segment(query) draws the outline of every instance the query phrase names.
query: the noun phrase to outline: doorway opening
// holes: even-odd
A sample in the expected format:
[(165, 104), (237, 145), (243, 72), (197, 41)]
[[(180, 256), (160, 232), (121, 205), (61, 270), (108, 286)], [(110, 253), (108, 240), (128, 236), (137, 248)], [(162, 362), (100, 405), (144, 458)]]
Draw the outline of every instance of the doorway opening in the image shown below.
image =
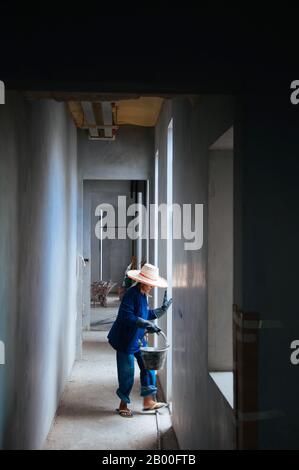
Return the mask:
[[(125, 283), (126, 271), (131, 267), (132, 259), (136, 259), (136, 269), (140, 269), (141, 264), (148, 260), (148, 238), (143, 239), (140, 237), (133, 239), (127, 236), (128, 224), (130, 217), (126, 219), (119, 212), (123, 210), (127, 213), (128, 207), (133, 204), (140, 203), (144, 205), (148, 204), (147, 194), (149, 189), (148, 181), (126, 180), (85, 180), (83, 184), (83, 244), (85, 264), (84, 271), (84, 297), (83, 320), (83, 330), (91, 330), (108, 331), (116, 318), (119, 306), (126, 287)], [(107, 217), (105, 206), (113, 208), (115, 217)], [(141, 222), (146, 226), (147, 220)], [(116, 237), (110, 237), (113, 232)], [(117, 236), (123, 232), (123, 236)]]

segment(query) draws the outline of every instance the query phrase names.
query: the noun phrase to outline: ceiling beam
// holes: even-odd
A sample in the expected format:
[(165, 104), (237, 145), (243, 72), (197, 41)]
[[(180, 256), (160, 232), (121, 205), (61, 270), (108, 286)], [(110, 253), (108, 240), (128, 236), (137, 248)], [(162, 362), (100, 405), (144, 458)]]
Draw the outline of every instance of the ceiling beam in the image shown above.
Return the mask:
[[(113, 119), (112, 108), (111, 102), (105, 101), (101, 103), (103, 122), (104, 126), (112, 126), (113, 123)], [(105, 137), (111, 138), (113, 134), (112, 128), (109, 127), (104, 130)]]
[(92, 105), (92, 103), (87, 101), (82, 101), (81, 103), (84, 113), (84, 120), (85, 124), (88, 128), (90, 137), (98, 137), (99, 135), (98, 130), (96, 127), (96, 123)]
[(80, 92), (72, 91), (74, 92), (60, 91), (31, 91), (27, 90), (22, 92), (26, 99), (30, 100), (53, 99), (59, 101), (73, 101), (80, 102), (84, 101), (97, 102), (112, 102), (124, 100), (137, 99), (143, 96), (167, 98), (171, 99), (179, 94), (153, 93), (112, 93), (90, 92)]

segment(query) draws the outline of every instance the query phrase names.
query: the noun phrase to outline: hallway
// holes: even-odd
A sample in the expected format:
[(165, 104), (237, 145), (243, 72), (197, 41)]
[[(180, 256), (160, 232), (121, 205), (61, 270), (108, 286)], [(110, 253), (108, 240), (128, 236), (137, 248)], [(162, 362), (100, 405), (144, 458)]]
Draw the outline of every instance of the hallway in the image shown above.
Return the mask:
[[(0, 109), (1, 170), (0, 221), (6, 229), (0, 235), (2, 264), (12, 268), (0, 284), (3, 309), (0, 339), (5, 342), (7, 367), (0, 370), (0, 393), (4, 395), (0, 412), (1, 447), (11, 449), (137, 449), (177, 448), (170, 430), (172, 424), (180, 449), (215, 448), (234, 448), (233, 409), (210, 377), (210, 372), (217, 372), (218, 363), (208, 365), (208, 310), (206, 277), (209, 245), (203, 235), (207, 222), (208, 169), (211, 158), (210, 147), (233, 126), (233, 96), (205, 96), (197, 97), (114, 95), (64, 95), (62, 103), (56, 95), (30, 96), (9, 92), (5, 107)], [(120, 418), (115, 412), (118, 402), (115, 392), (117, 381), (114, 352), (107, 344), (106, 335), (116, 315), (125, 272), (134, 254), (139, 268), (143, 260), (158, 266), (160, 275), (168, 280), (167, 294), (174, 304), (158, 322), (169, 343), (165, 365), (158, 373), (162, 400), (173, 404), (172, 423), (166, 409), (156, 414), (142, 414), (137, 379), (133, 398), (135, 417), (131, 420)], [(91, 287), (98, 283), (98, 290), (116, 301), (103, 307), (91, 301)], [(232, 132), (225, 140), (225, 156), (219, 154), (219, 141), (212, 155), (217, 170), (217, 158), (228, 161), (232, 147)], [(225, 335), (222, 346), (214, 334), (211, 349), (216, 359), (226, 346), (231, 352), (232, 338)], [(149, 299), (149, 309), (161, 308), (164, 289), (155, 289)], [(232, 330), (231, 299), (226, 299), (227, 332)], [(139, 225), (136, 217), (136, 203), (143, 216)], [(232, 358), (227, 354), (226, 368), (231, 372)], [(162, 439), (162, 443), (157, 442), (157, 418)], [(227, 273), (230, 268), (222, 261), (222, 272)], [(174, 208), (174, 223), (168, 218)], [(207, 114), (214, 118), (204, 125)], [(227, 216), (222, 224), (222, 233), (226, 224)]]
[[(139, 395), (139, 379), (135, 380), (131, 406), (135, 414), (134, 419), (125, 419), (118, 416), (114, 411), (119, 402), (115, 392), (117, 381), (114, 351), (106, 341), (107, 331), (95, 332), (84, 332), (83, 355), (82, 360), (76, 362), (70, 379), (64, 392), (54, 423), (44, 446), (44, 450), (118, 450), (143, 450), (158, 449), (160, 445), (158, 439), (156, 414), (152, 412), (142, 413), (142, 401)], [(160, 411), (158, 418), (159, 432), (168, 436), (167, 448), (176, 449), (176, 443), (171, 432), (171, 423), (169, 413), (167, 409)], [(136, 379), (138, 375), (138, 367), (135, 368)]]
[[(0, 391), (0, 449), (176, 449), (171, 430), (173, 426), (180, 450), (297, 448), (299, 440), (298, 373), (289, 359), (289, 346), (296, 337), (297, 305), (298, 229), (286, 215), (284, 208), (298, 214), (299, 141), (297, 120), (287, 123), (275, 107), (286, 108), (285, 102), (218, 94), (144, 96), (97, 93), (29, 94), (9, 91), (0, 112), (0, 255), (2, 269), (0, 276)], [(163, 311), (157, 322), (169, 341), (165, 366), (158, 371), (160, 389), (165, 401), (171, 403), (172, 424), (166, 408), (157, 415), (143, 413), (137, 376), (133, 396), (134, 419), (123, 419), (114, 411), (118, 405), (115, 354), (106, 341), (107, 331), (115, 317), (126, 269), (134, 254), (139, 268), (143, 261), (158, 266), (160, 276), (168, 280), (167, 295), (173, 302), (166, 314), (163, 308), (164, 289), (154, 289), (148, 303), (149, 308)], [(94, 282), (114, 296), (115, 304), (100, 308), (100, 301), (90, 308), (91, 288)], [(156, 338), (153, 346), (166, 346)], [(141, 222), (136, 221), (136, 212), (142, 214)]]

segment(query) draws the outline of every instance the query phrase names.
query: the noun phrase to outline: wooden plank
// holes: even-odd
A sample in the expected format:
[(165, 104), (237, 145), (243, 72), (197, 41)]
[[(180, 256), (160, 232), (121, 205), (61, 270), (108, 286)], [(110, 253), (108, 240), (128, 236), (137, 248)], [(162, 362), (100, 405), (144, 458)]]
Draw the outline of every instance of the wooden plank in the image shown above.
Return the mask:
[(243, 450), (259, 448), (258, 439), (258, 427), (259, 405), (258, 397), (259, 381), (259, 327), (260, 315), (256, 312), (244, 312), (236, 305), (233, 306), (233, 343), (234, 365), (234, 405), (236, 421), (236, 433), (237, 449)]

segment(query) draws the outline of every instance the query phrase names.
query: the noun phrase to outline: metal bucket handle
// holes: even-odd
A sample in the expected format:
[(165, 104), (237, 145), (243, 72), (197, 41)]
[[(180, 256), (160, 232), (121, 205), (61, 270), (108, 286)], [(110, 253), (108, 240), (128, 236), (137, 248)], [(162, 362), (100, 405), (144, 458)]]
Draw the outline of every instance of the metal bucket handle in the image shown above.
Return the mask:
[[(168, 341), (167, 343), (167, 338), (164, 332), (160, 329), (160, 331), (156, 333), (159, 335), (161, 334), (165, 342), (165, 347), (168, 348), (169, 346)], [(148, 333), (146, 332), (145, 332), (144, 336)]]
[(157, 334), (159, 335), (161, 334), (165, 342), (166, 347), (170, 346), (169, 345), (167, 341), (167, 338), (165, 334), (161, 329)]

